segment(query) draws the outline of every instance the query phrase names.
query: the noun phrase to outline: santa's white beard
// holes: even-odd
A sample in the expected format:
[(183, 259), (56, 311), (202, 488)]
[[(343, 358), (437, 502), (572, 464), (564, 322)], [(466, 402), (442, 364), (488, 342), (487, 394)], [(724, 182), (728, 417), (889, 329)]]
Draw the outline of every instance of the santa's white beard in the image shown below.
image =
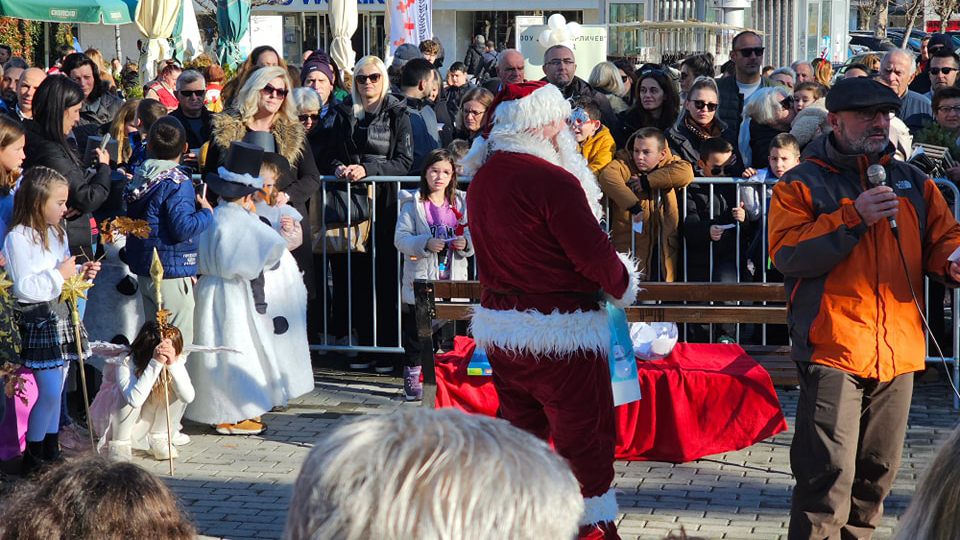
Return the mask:
[(538, 133), (525, 132), (521, 133), (502, 131), (495, 127), (487, 140), (480, 137), (475, 139), (470, 151), (461, 161), (466, 174), (475, 174), (482, 166), (493, 152), (501, 151), (532, 155), (558, 166), (569, 172), (578, 178), (592, 212), (599, 222), (603, 214), (600, 202), (602, 194), (595, 176), (588, 166), (586, 161), (581, 154), (572, 132), (568, 129), (561, 129), (552, 141), (545, 138)]

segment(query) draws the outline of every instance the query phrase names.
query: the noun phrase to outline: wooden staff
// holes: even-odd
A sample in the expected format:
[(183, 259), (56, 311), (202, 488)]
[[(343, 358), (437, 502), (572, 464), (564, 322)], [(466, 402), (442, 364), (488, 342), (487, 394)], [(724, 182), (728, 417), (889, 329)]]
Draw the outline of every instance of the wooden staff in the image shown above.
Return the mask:
[[(164, 272), (156, 248), (153, 251), (150, 269), (150, 274), (152, 282), (155, 288), (155, 295), (157, 307), (157, 311), (156, 315), (161, 337), (161, 339), (165, 338), (168, 325), (165, 311), (162, 307), (162, 295), (161, 288)], [(174, 464), (172, 438), (172, 432), (170, 416), (169, 391), (168, 383), (170, 378), (167, 364), (164, 363), (160, 377), (163, 388), (166, 416), (166, 425), (168, 438), (169, 470), (172, 477), (174, 474)]]
[(89, 436), (92, 448), (96, 448), (89, 408), (89, 400), (85, 372), (85, 368), (80, 329), (80, 319), (78, 305), (78, 298), (86, 299), (85, 291), (94, 285), (84, 280), (82, 274), (77, 274), (65, 280), (61, 293), (60, 301), (66, 301), (71, 310), (71, 321), (75, 331), (75, 337), (82, 392)]

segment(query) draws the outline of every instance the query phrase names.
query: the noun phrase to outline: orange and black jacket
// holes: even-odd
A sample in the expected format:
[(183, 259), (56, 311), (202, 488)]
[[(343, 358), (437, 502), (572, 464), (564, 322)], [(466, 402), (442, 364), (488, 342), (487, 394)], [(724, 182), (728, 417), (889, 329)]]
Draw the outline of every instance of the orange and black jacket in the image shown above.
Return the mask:
[(960, 245), (960, 229), (934, 182), (913, 166), (892, 159), (892, 147), (876, 161), (886, 167), (888, 182), (898, 196), (899, 204), (896, 219), (909, 278), (900, 259), (897, 241), (886, 219), (867, 227), (853, 206), (856, 198), (871, 186), (865, 173), (870, 163), (865, 155), (845, 155), (837, 152), (831, 135), (814, 140), (804, 152), (804, 161), (784, 175), (774, 187), (769, 216), (769, 245), (773, 264), (784, 274), (793, 360), (827, 365), (860, 377), (888, 381), (901, 374), (924, 369), (925, 347), (921, 319), (914, 304), (911, 288), (923, 306), (923, 274), (955, 286), (947, 273), (949, 255)]

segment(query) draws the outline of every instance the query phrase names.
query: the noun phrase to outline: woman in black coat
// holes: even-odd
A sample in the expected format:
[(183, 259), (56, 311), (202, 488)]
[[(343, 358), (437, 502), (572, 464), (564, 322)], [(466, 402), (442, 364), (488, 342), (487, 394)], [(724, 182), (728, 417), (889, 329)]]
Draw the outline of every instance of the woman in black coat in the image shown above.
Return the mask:
[(62, 174), (69, 182), (68, 211), (66, 218), (66, 226), (71, 253), (77, 256), (77, 263), (84, 262), (93, 255), (95, 248), (91, 225), (91, 213), (95, 211), (106, 201), (110, 194), (110, 178), (109, 153), (105, 150), (94, 149), (94, 170), (88, 171), (84, 166), (75, 144), (67, 138), (79, 118), (84, 96), (80, 85), (65, 77), (50, 76), (46, 78), (38, 87), (33, 100), (33, 119), (24, 120), (26, 137), (24, 169), (37, 165), (47, 166)]
[[(413, 159), (412, 129), (404, 101), (390, 94), (386, 68), (379, 58), (367, 55), (355, 65), (351, 96), (336, 107), (329, 172), (354, 184), (369, 176), (398, 176), (407, 174)], [(351, 263), (352, 288), (347, 289), (347, 257), (343, 255), (329, 256), (334, 281), (333, 314), (329, 332), (337, 336), (349, 336), (351, 327), (358, 333), (360, 345), (374, 344), (373, 319), (375, 315), (377, 328), (376, 345), (398, 347), (399, 272), (397, 252), (393, 242), (398, 212), (398, 184), (390, 182), (374, 184), (375, 197), (372, 239), (375, 262), (369, 253), (353, 253)], [(347, 321), (347, 293), (353, 300), (353, 321)], [(377, 368), (382, 372), (394, 371), (393, 361), (383, 361)], [(353, 369), (366, 369), (373, 363), (366, 360), (350, 363)], [(376, 314), (373, 309), (373, 283), (375, 278), (376, 290)]]

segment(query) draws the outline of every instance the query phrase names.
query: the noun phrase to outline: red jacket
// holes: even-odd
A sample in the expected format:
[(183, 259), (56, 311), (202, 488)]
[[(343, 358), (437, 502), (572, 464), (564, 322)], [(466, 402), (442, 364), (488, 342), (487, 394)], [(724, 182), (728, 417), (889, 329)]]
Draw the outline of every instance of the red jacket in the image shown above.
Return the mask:
[(635, 298), (639, 279), (632, 261), (620, 258), (591, 211), (578, 179), (564, 169), (532, 155), (499, 151), (493, 154), (474, 176), (467, 193), (467, 206), (480, 280), (484, 287), (480, 307), (475, 310), (471, 328), (478, 344), (537, 353), (564, 353), (579, 350), (605, 350), (610, 343), (606, 312), (601, 309), (604, 292), (611, 299), (629, 305)]

